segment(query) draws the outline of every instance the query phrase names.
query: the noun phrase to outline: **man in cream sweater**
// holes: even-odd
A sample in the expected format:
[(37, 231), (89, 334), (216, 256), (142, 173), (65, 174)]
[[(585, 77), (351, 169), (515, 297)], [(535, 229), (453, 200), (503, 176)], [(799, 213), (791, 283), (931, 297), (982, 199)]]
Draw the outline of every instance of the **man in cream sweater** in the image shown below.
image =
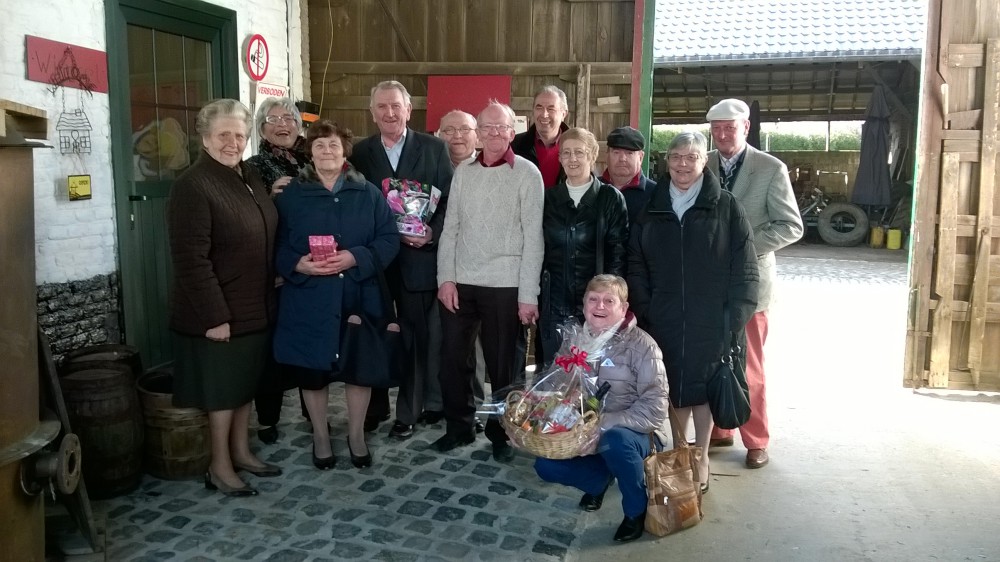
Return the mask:
[[(477, 126), (483, 149), (475, 160), (457, 166), (451, 187), (449, 206), (439, 244), (438, 259), (438, 298), (442, 306), (443, 345), (440, 378), (447, 432), (432, 445), (442, 453), (475, 440), (475, 409), (472, 390), (474, 371), (469, 365), (476, 337), (481, 330), (486, 368), (496, 399), (503, 399), (495, 393), (514, 382), (516, 365), (523, 364), (523, 358), (515, 358), (518, 333), (538, 319), (537, 299), (544, 246), (542, 236), (543, 182), (538, 169), (527, 160), (514, 154), (509, 145), (514, 135), (514, 114), (509, 106), (493, 101), (478, 115)], [(497, 418), (491, 416), (486, 425), (486, 435), (492, 443), (494, 459), (508, 462), (515, 455)]]

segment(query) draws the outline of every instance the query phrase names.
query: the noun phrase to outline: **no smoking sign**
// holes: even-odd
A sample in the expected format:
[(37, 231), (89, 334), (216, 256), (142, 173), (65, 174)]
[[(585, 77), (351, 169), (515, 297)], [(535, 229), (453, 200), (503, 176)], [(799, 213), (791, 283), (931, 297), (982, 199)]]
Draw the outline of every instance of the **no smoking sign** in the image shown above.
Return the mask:
[(250, 37), (247, 43), (245, 57), (245, 61), (248, 72), (252, 80), (257, 81), (262, 81), (266, 75), (269, 64), (269, 52), (267, 44), (263, 36), (259, 34), (255, 34)]

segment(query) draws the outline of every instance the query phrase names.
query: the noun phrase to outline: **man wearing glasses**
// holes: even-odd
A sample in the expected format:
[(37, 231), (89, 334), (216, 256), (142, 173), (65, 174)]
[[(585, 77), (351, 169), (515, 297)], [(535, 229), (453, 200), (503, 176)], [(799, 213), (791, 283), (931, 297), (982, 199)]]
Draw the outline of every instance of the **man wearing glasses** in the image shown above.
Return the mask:
[[(403, 327), (404, 369), (396, 404), (396, 419), (389, 432), (389, 437), (404, 440), (413, 435), (414, 425), (423, 412), (425, 389), (433, 394), (440, 365), (436, 350), (440, 344), (440, 320), (436, 301), (437, 277), (437, 242), (440, 238), (453, 171), (447, 147), (441, 139), (409, 129), (408, 124), (412, 109), (410, 95), (402, 84), (396, 81), (383, 81), (371, 90), (370, 111), (379, 132), (358, 142), (349, 161), (371, 182), (381, 189), (383, 180), (390, 178), (415, 180), (441, 189), (441, 199), (424, 236), (402, 235), (399, 256), (386, 268), (386, 275)], [(365, 423), (365, 431), (374, 431), (380, 423), (390, 418), (388, 391), (384, 389), (373, 389)]]
[(477, 125), (475, 117), (468, 113), (458, 110), (454, 110), (441, 117), (438, 131), (440, 138), (446, 142), (452, 164), (456, 167), (462, 163), (474, 157), (478, 140), (477, 133)]
[[(746, 376), (750, 394), (751, 417), (740, 429), (742, 441), (748, 450), (745, 461), (746, 468), (761, 468), (769, 462), (767, 448), (769, 443), (763, 349), (768, 331), (767, 311), (772, 297), (772, 290), (776, 277), (775, 251), (796, 241), (803, 235), (803, 225), (785, 164), (776, 158), (747, 145), (750, 111), (746, 103), (737, 99), (724, 99), (711, 108), (706, 117), (710, 124), (712, 138), (717, 150), (709, 152), (707, 167), (718, 175), (723, 188), (731, 192), (744, 207), (753, 231), (754, 244), (758, 259), (759, 283), (756, 311), (746, 326)], [(712, 433), (711, 446), (732, 446), (734, 430), (716, 429)]]
[[(537, 302), (543, 253), (542, 229), (543, 185), (541, 174), (535, 166), (512, 151), (514, 113), (509, 106), (491, 101), (476, 120), (483, 151), (473, 160), (456, 168), (438, 256), (438, 298), (441, 303), (443, 340), (441, 376), (440, 380), (446, 423), (446, 434), (432, 444), (436, 450), (444, 452), (475, 441), (473, 386), (473, 368), (470, 363), (475, 339), (481, 330), (485, 362), (496, 400), (504, 398), (496, 392), (511, 386), (518, 363), (515, 351), (519, 334), (539, 317)], [(486, 425), (486, 435), (492, 443), (494, 460), (504, 462), (512, 460), (514, 453), (497, 418), (491, 416)]]

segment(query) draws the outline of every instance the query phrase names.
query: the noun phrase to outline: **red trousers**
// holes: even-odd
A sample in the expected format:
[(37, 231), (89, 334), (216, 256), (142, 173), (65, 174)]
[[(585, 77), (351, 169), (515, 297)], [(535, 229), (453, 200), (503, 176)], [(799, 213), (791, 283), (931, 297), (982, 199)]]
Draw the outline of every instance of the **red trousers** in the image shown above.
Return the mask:
[[(747, 344), (746, 363), (746, 376), (750, 395), (751, 415), (748, 421), (739, 429), (744, 446), (748, 449), (760, 449), (767, 448), (769, 441), (769, 434), (766, 401), (766, 393), (763, 350), (768, 331), (768, 322), (766, 310), (754, 314), (746, 325), (746, 340)], [(733, 437), (735, 430), (724, 430), (717, 427), (713, 430), (712, 439)]]

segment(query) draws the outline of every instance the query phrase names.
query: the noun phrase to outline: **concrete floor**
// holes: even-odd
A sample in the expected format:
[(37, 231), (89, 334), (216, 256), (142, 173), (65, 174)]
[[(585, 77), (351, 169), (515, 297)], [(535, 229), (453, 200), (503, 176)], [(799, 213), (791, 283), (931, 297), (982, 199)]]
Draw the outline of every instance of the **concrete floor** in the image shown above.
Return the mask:
[[(425, 450), (441, 428), (425, 428), (404, 445), (374, 437), (377, 466), (360, 472), (342, 464), (332, 473), (318, 473), (309, 466), (307, 429), (297, 419), (295, 399), (287, 399), (283, 442), (265, 457), (286, 467), (286, 477), (257, 482), (263, 495), (248, 501), (231, 501), (200, 489), (198, 483), (168, 483), (147, 478), (137, 493), (95, 506), (108, 528), (109, 560), (342, 560), (346, 558), (396, 560), (662, 560), (847, 561), (1000, 560), (1000, 400), (991, 396), (916, 392), (902, 388), (907, 285), (905, 253), (863, 248), (842, 249), (819, 245), (798, 245), (779, 254), (779, 298), (772, 309), (767, 359), (772, 464), (755, 472), (743, 468), (743, 446), (712, 451), (712, 487), (704, 502), (705, 520), (694, 528), (660, 539), (648, 536), (624, 546), (610, 540), (621, 518), (620, 496), (613, 486), (601, 511), (587, 515), (576, 508), (577, 491), (540, 482), (530, 469), (531, 457), (521, 454), (508, 466), (490, 460), (484, 440), (444, 456)], [(331, 417), (336, 427), (342, 422), (337, 395)]]
[(621, 514), (609, 496), (597, 522), (588, 526), (571, 558), (579, 561), (634, 560), (863, 561), (1000, 560), (1000, 397), (969, 393), (916, 392), (902, 388), (906, 307), (905, 254), (881, 250), (796, 246), (779, 254), (780, 298), (771, 311), (767, 361), (772, 463), (753, 472), (742, 467), (745, 451), (740, 445), (712, 451), (712, 486), (704, 501), (705, 520), (694, 528), (661, 539), (644, 538), (624, 548), (608, 543)]

